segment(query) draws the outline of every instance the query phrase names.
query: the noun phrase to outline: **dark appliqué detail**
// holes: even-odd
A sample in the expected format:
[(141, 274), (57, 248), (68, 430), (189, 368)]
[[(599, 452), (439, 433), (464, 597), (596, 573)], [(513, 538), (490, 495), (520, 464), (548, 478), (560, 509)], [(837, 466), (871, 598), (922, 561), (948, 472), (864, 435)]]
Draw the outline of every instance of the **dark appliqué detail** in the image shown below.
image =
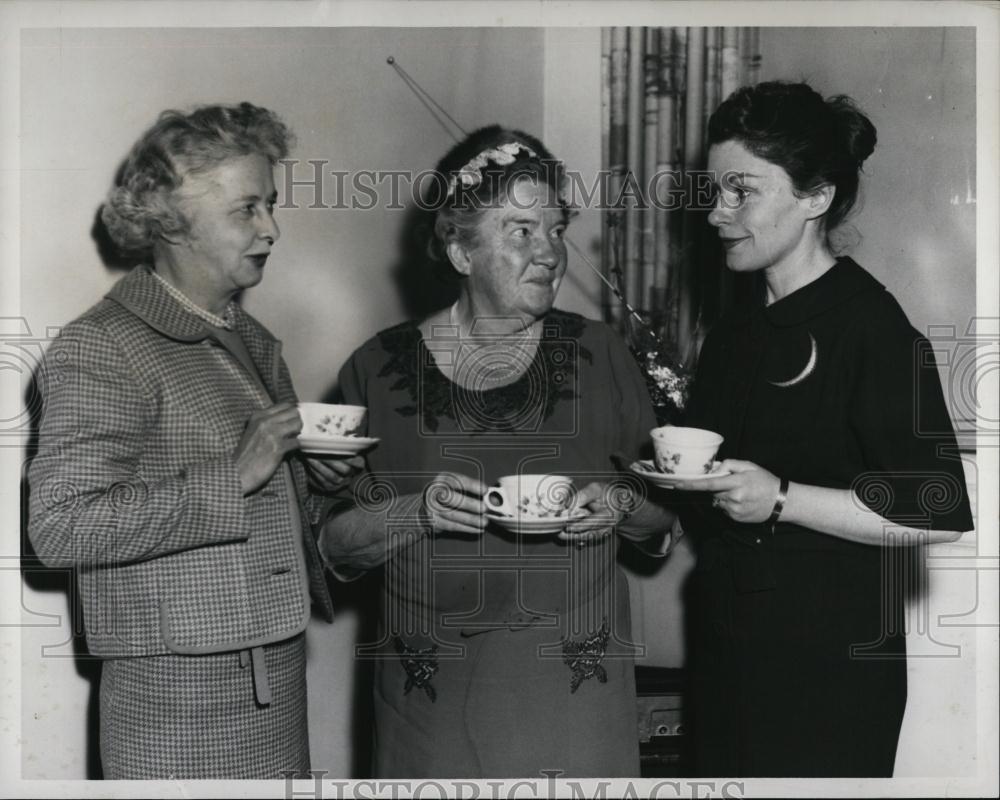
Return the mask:
[(607, 683), (607, 674), (601, 663), (605, 655), (609, 636), (609, 626), (605, 618), (599, 631), (591, 636), (581, 640), (565, 639), (563, 643), (563, 659), (571, 671), (571, 693), (575, 693), (584, 680), (594, 677), (601, 683)]
[(398, 637), (394, 637), (394, 642), (401, 664), (407, 675), (407, 679), (404, 688), (404, 694), (409, 694), (414, 687), (423, 689), (433, 703), (436, 699), (436, 691), (430, 681), (439, 668), (437, 653), (438, 649), (437, 645), (422, 649), (411, 648)]
[[(516, 430), (523, 409), (540, 401), (542, 419), (549, 419), (560, 400), (571, 400), (576, 397), (574, 380), (580, 358), (593, 364), (593, 354), (579, 343), (586, 323), (582, 316), (553, 310), (546, 317), (537, 355), (528, 370), (511, 384), (482, 391), (468, 390), (452, 382), (436, 368), (421, 368), (420, 360), (424, 355), (421, 333), (413, 322), (404, 323), (379, 334), (379, 340), (388, 357), (379, 374), (379, 378), (396, 377), (389, 389), (408, 392), (410, 402), (395, 409), (400, 416), (409, 417), (422, 413), (426, 430), (437, 431), (441, 417), (457, 421), (456, 408), (477, 408), (476, 419), (488, 420), (491, 430)], [(465, 431), (469, 428), (469, 421), (463, 414), (462, 426)], [(539, 397), (539, 385), (545, 388)]]

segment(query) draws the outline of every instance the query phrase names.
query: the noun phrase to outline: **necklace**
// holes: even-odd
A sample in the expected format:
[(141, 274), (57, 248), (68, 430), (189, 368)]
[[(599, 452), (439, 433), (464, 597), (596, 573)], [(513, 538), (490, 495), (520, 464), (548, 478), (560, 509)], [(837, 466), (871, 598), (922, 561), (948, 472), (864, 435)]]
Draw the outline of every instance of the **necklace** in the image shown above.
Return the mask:
[[(452, 380), (466, 388), (480, 391), (512, 384), (531, 367), (535, 350), (530, 344), (531, 340), (527, 333), (510, 335), (495, 334), (491, 337), (477, 335), (471, 338), (483, 340), (475, 344), (462, 343), (462, 329), (457, 317), (458, 301), (449, 309), (449, 322), (458, 334), (458, 353), (452, 364)], [(516, 340), (514, 336), (527, 342), (527, 347)]]
[(197, 305), (182, 292), (153, 270), (152, 275), (159, 281), (170, 295), (189, 311), (213, 326), (227, 330), (232, 330), (234, 326), (235, 301), (230, 301), (221, 317)]

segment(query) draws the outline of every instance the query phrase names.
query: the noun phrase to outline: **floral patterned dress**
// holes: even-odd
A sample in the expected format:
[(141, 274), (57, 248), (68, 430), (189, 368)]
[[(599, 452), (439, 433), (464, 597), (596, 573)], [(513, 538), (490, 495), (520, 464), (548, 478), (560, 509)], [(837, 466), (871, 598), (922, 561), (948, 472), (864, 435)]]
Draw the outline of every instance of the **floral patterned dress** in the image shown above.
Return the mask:
[[(416, 538), (384, 565), (379, 641), (361, 647), (361, 655), (375, 660), (375, 774), (380, 777), (538, 777), (547, 769), (571, 776), (629, 776), (639, 772), (633, 657), (641, 643), (631, 642), (627, 585), (616, 563), (617, 537), (578, 550), (553, 535), (518, 537), (492, 525), (483, 536), (442, 535)], [(552, 473), (571, 476), (578, 488), (593, 480), (623, 480), (611, 456), (642, 457), (654, 419), (640, 371), (622, 341), (605, 325), (557, 310), (545, 317), (543, 336), (517, 382), (480, 392), (463, 388), (442, 373), (430, 351), (453, 339), (456, 375), (464, 357), (453, 328), (434, 329), (430, 343), (412, 322), (379, 333), (355, 352), (339, 374), (344, 401), (368, 406), (367, 433), (382, 440), (368, 455), (368, 470), (355, 483), (353, 503), (388, 516), (386, 524), (407, 532), (415, 526), (395, 498), (420, 491), (442, 471), (462, 472), (490, 484), (507, 474)]]

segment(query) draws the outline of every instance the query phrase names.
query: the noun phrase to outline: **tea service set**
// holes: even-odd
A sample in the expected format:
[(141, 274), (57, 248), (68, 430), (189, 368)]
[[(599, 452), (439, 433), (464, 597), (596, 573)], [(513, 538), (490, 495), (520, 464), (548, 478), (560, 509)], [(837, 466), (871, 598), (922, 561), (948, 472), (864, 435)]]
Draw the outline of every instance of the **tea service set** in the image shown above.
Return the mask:
[[(519, 474), (502, 476), (484, 495), (489, 520), (502, 528), (520, 536), (545, 536), (560, 532), (571, 522), (587, 516), (591, 513), (577, 504), (577, 493), (571, 477), (551, 474)], [(653, 429), (650, 433), (654, 449), (654, 459), (633, 461), (629, 468), (632, 473), (660, 488), (674, 488), (681, 484), (691, 489), (699, 481), (729, 475), (715, 459), (724, 437), (714, 432), (696, 428), (667, 425)], [(357, 435), (363, 424), (367, 409), (361, 406), (320, 403), (298, 403), (303, 425), (299, 438), (301, 451), (310, 455), (354, 456), (376, 446), (380, 439)]]

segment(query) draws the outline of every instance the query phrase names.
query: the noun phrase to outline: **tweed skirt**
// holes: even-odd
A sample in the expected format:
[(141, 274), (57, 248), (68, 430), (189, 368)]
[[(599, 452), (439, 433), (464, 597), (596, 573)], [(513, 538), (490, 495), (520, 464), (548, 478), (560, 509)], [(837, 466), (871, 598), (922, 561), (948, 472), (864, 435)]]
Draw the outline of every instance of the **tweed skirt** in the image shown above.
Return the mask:
[(272, 698), (266, 707), (258, 701), (250, 655), (234, 652), (194, 656), (169, 655), (105, 660), (102, 669), (100, 693), (100, 749), (105, 779), (281, 779), (284, 770), (307, 771), (309, 767), (304, 634), (262, 649)]

